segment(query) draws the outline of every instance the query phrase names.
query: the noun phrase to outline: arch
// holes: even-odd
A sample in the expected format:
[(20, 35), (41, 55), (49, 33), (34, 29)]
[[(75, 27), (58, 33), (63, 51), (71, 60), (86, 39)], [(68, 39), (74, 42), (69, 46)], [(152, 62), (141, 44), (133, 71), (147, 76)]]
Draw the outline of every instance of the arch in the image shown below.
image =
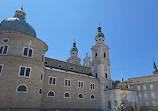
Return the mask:
[(16, 91), (17, 92), (27, 93), (28, 91), (28, 89), (26, 85), (22, 84), (21, 84), (17, 86)]
[(55, 95), (54, 91), (49, 91), (47, 95), (49, 97), (55, 97)]
[(64, 98), (70, 98), (70, 94), (71, 93), (67, 92), (64, 94)]
[(79, 99), (83, 99), (84, 97), (82, 93), (81, 92), (78, 96)]

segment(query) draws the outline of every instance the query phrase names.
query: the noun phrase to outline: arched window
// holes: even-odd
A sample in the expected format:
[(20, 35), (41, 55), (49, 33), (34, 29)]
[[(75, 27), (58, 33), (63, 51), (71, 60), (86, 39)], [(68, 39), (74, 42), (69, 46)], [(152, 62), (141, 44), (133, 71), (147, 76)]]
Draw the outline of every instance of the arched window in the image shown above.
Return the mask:
[(47, 96), (50, 97), (54, 97), (55, 95), (53, 91), (49, 91)]
[(42, 93), (42, 89), (40, 87), (39, 92), (40, 96)]
[(92, 100), (96, 98), (94, 97), (96, 96), (92, 95), (90, 97)]
[(8, 46), (6, 45), (4, 45), (0, 47), (0, 55), (6, 55), (8, 51)]
[(105, 78), (107, 78), (107, 73), (105, 73)]
[(68, 92), (64, 94), (65, 99), (66, 98), (70, 98), (70, 93)]
[(27, 93), (27, 86), (25, 85), (19, 85), (17, 88), (17, 92), (20, 92)]
[(83, 97), (84, 99), (83, 94), (79, 94), (78, 97), (79, 99), (83, 99)]
[(97, 57), (97, 53), (95, 53), (95, 57)]
[(24, 48), (23, 51), (23, 56), (30, 57), (32, 57), (33, 53), (33, 49), (29, 48)]
[(104, 53), (104, 58), (106, 58), (106, 53)]

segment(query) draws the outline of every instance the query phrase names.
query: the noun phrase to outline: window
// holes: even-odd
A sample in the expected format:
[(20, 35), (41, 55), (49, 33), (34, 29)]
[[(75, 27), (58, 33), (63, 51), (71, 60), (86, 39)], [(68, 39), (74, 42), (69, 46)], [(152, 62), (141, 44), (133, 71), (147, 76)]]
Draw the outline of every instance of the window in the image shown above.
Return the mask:
[(143, 85), (143, 89), (146, 90), (146, 85)]
[(1, 64), (0, 65), (0, 77), (2, 75), (3, 67), (5, 65)]
[(140, 94), (138, 94), (139, 99), (142, 99), (142, 95)]
[(138, 90), (140, 90), (140, 86), (138, 84), (137, 89)]
[(153, 103), (153, 106), (157, 106), (156, 101), (151, 102)]
[(82, 74), (84, 71), (82, 68), (81, 70)]
[(93, 90), (95, 90), (95, 83), (91, 83), (90, 85), (90, 89)]
[(42, 82), (44, 79), (44, 74), (41, 70), (40, 79)]
[(90, 97), (91, 100), (94, 100), (95, 98), (94, 94), (93, 96), (92, 94)]
[(21, 66), (20, 67), (19, 76), (24, 77), (30, 77), (31, 73), (31, 67)]
[(148, 99), (148, 97), (147, 93), (144, 93), (144, 99)]
[(149, 106), (149, 102), (147, 101), (145, 101), (145, 106)]
[(28, 57), (32, 57), (33, 55), (33, 49), (29, 48), (23, 48), (23, 56)]
[(78, 99), (83, 99), (84, 98), (83, 94), (79, 94), (78, 97)]
[(106, 58), (106, 53), (104, 53), (104, 58)]
[(107, 78), (107, 73), (105, 73), (105, 78)]
[(42, 89), (40, 87), (39, 91), (39, 95), (43, 94), (42, 93)]
[(151, 98), (154, 99), (155, 99), (155, 93), (153, 92), (151, 92)]
[(8, 51), (8, 46), (6, 45), (4, 45), (0, 47), (0, 55), (6, 55)]
[(25, 85), (19, 85), (16, 90), (18, 92), (27, 93), (27, 86)]
[(97, 72), (96, 74), (96, 78), (98, 78)]
[(118, 104), (116, 100), (114, 100), (113, 105), (116, 107)]
[(153, 84), (150, 84), (150, 89), (153, 89)]
[(84, 81), (78, 81), (78, 88), (84, 88)]
[(69, 69), (74, 70), (74, 68), (72, 67)]
[(7, 38), (3, 40), (3, 43), (6, 43), (10, 40)]
[(49, 76), (48, 83), (50, 85), (56, 85), (56, 77)]
[(62, 65), (58, 65), (59, 68), (62, 68)]
[(95, 57), (97, 57), (97, 53), (95, 53)]
[(65, 86), (67, 87), (71, 87), (71, 80), (69, 79), (65, 79)]
[(49, 97), (55, 97), (55, 95), (54, 91), (49, 91), (47, 95)]
[(71, 93), (67, 92), (64, 94), (64, 98), (70, 98), (70, 94)]
[(42, 54), (42, 62), (45, 62), (45, 56), (46, 55)]

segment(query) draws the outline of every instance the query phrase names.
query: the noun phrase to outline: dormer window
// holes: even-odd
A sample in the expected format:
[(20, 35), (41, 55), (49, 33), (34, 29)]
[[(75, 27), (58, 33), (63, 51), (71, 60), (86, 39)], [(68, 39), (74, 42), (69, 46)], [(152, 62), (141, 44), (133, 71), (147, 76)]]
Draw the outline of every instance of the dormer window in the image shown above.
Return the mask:
[(33, 55), (33, 49), (32, 48), (28, 48), (24, 47), (23, 50), (23, 56), (28, 57), (30, 57), (30, 59)]

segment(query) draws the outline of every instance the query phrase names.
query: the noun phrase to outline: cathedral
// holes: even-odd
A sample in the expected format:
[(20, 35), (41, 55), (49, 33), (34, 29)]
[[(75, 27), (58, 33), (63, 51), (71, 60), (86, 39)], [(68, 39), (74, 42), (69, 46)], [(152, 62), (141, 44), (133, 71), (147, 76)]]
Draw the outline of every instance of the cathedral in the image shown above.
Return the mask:
[(66, 62), (47, 57), (45, 57), (45, 54), (48, 49), (48, 47), (46, 43), (36, 37), (36, 32), (32, 26), (26, 21), (26, 13), (24, 12), (23, 6), (18, 10), (16, 10), (14, 17), (5, 19), (0, 23), (0, 111), (69, 111), (123, 111), (128, 108), (132, 111), (140, 110), (145, 111), (158, 111), (158, 88), (156, 84), (158, 83), (158, 70), (154, 61), (154, 66), (153, 75), (146, 76), (133, 78), (128, 78), (128, 83), (124, 83), (123, 77), (121, 83), (119, 83), (118, 87), (113, 87), (113, 81), (111, 77), (110, 68), (110, 63), (109, 47), (105, 43), (105, 38), (100, 26), (98, 27), (96, 35), (94, 36), (95, 44), (91, 49), (92, 53), (92, 57), (86, 56), (83, 61), (85, 62), (81, 65), (81, 60), (78, 56), (78, 51), (77, 46), (75, 41), (73, 42), (72, 47), (70, 51), (70, 56)]

